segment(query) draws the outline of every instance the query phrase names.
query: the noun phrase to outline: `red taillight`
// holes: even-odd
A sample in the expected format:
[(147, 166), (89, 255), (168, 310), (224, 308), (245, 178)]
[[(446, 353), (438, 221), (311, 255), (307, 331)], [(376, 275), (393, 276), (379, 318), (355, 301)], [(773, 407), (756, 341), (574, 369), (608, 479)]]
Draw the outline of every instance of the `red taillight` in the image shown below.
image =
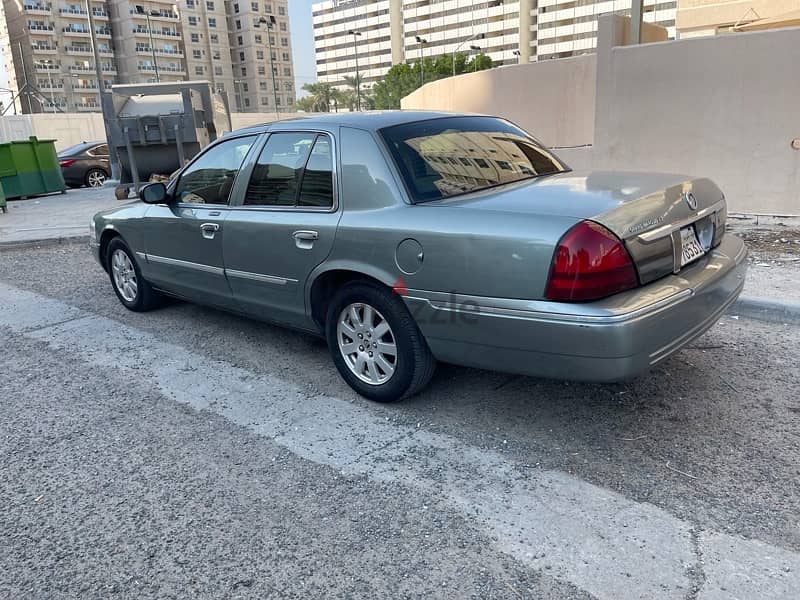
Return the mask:
[(545, 293), (546, 298), (553, 301), (572, 302), (597, 300), (637, 286), (638, 282), (636, 272), (630, 256), (620, 240), (611, 232), (599, 224), (589, 221), (583, 221), (572, 228), (562, 237), (556, 248)]
[(65, 168), (70, 166), (77, 161), (74, 159), (60, 159), (59, 162), (60, 167)]

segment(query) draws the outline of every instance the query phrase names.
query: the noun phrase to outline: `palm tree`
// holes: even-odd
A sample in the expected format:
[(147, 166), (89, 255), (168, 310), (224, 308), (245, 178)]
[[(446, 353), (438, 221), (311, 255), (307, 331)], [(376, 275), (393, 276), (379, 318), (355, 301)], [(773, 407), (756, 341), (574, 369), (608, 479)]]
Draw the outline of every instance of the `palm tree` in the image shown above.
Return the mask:
[(306, 105), (313, 111), (318, 112), (330, 112), (331, 106), (335, 95), (331, 84), (322, 82), (303, 84), (303, 89), (310, 93), (310, 99)]
[(346, 93), (347, 103), (348, 107), (351, 111), (355, 110), (359, 103), (357, 99), (357, 92), (360, 96), (360, 104), (362, 109), (369, 108), (370, 102), (368, 91), (363, 84), (363, 75), (359, 73), (354, 76), (344, 76), (344, 84), (349, 88)]

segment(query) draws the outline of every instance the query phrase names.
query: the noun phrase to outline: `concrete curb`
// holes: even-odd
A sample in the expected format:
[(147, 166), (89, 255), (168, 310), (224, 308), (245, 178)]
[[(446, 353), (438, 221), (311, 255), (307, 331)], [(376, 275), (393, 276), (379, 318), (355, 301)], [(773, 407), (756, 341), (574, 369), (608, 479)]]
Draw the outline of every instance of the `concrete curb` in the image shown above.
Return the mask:
[(773, 323), (777, 323), (800, 324), (800, 304), (780, 301), (780, 300), (762, 298), (747, 296), (740, 296), (736, 302), (728, 309), (727, 314), (732, 315), (736, 315), (757, 320)]
[(40, 247), (83, 242), (88, 244), (90, 236), (82, 234), (83, 235), (69, 235), (50, 238), (44, 238), (31, 240), (9, 241), (0, 242), (0, 250), (7, 249), (15, 249), (31, 247)]

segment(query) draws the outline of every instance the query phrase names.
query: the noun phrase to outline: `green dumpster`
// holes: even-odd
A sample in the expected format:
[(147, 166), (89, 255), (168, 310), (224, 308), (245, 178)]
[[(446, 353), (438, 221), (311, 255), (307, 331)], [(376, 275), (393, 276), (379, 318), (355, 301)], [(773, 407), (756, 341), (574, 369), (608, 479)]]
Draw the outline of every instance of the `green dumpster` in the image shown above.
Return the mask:
[(6, 198), (17, 198), (57, 192), (62, 192), (66, 189), (54, 144), (55, 140), (40, 140), (33, 136), (26, 140), (21, 140), (0, 144), (0, 184), (4, 189)]
[(0, 211), (5, 212), (7, 212), (7, 205), (2, 184), (0, 184)]

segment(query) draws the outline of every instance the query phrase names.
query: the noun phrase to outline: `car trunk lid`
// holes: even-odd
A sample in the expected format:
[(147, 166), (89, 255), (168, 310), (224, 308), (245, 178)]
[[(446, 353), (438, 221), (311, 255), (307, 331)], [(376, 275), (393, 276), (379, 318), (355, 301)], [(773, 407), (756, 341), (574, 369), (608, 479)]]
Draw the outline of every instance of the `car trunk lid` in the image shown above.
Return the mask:
[(440, 200), (434, 204), (467, 206), (487, 210), (567, 216), (594, 221), (607, 228), (623, 241), (635, 264), (642, 284), (680, 270), (684, 250), (688, 243), (680, 230), (690, 228), (706, 250), (720, 242), (726, 217), (724, 197), (718, 187), (709, 179), (670, 174), (601, 172), (567, 172), (488, 189), (467, 195)]

